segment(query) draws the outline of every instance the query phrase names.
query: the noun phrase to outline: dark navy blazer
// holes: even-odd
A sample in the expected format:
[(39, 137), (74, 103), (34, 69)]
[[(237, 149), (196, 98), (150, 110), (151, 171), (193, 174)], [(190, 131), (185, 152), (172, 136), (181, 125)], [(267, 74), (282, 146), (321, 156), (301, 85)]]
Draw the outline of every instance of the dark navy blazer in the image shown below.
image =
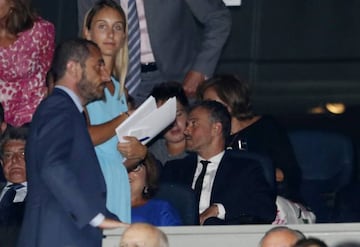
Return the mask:
[(106, 190), (104, 179), (90, 138), (84, 118), (72, 100), (63, 90), (55, 88), (54, 92), (40, 104), (33, 118), (29, 137), (26, 144), (26, 162), (27, 168), (28, 190), (26, 209), (18, 246), (34, 247), (79, 246), (101, 246), (102, 238), (102, 231), (98, 228), (90, 226), (89, 222), (99, 213), (103, 213), (106, 217), (110, 215), (105, 206)]

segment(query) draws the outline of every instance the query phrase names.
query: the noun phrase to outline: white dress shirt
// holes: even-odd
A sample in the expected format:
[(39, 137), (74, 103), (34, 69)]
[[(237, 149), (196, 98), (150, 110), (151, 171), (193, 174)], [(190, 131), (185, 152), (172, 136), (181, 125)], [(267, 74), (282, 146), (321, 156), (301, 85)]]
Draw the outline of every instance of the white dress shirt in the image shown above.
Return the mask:
[[(207, 166), (207, 167), (203, 182), (199, 205), (199, 212), (200, 214), (206, 210), (210, 205), (211, 194), (214, 181), (219, 164), (225, 152), (226, 151), (222, 151), (222, 152), (214, 156), (209, 159), (205, 159), (200, 156), (198, 156), (197, 164), (197, 168), (196, 168), (192, 185), (192, 187), (194, 190), (196, 181), (201, 172), (203, 165), (199, 162), (202, 160), (207, 160), (211, 162)], [(217, 217), (221, 219), (225, 219), (225, 214), (226, 212), (224, 207), (221, 203), (217, 202), (213, 204), (216, 204), (218, 207), (219, 213)]]
[[(24, 183), (20, 183), (25, 186), (24, 187), (17, 189), (16, 192), (15, 197), (13, 202), (15, 203), (19, 202), (23, 202), (27, 194), (27, 182), (22, 182)], [(6, 185), (3, 189), (0, 196), (0, 201), (1, 201), (4, 195), (9, 189), (8, 185), (9, 186), (13, 184), (14, 183), (9, 182), (8, 181)]]

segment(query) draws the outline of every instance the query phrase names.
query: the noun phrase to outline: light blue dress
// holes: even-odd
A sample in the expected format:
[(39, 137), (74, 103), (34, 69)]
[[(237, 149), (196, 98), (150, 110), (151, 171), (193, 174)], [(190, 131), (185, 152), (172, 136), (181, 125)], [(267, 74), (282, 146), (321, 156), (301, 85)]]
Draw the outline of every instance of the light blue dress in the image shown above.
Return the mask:
[[(106, 182), (107, 192), (107, 208), (113, 213), (118, 216), (121, 221), (128, 223), (131, 221), (131, 215), (130, 188), (128, 176), (126, 169), (123, 164), (123, 158), (117, 149), (118, 138), (115, 134), (111, 139), (99, 145), (95, 146), (95, 150)], [(102, 124), (114, 118), (120, 114), (128, 110), (127, 105), (126, 98), (123, 93), (119, 98), (120, 86), (118, 81), (113, 78), (112, 79), (115, 86), (114, 95), (112, 95), (106, 87), (105, 90), (105, 100), (99, 100), (91, 103), (86, 106), (88, 113), (91, 125)]]

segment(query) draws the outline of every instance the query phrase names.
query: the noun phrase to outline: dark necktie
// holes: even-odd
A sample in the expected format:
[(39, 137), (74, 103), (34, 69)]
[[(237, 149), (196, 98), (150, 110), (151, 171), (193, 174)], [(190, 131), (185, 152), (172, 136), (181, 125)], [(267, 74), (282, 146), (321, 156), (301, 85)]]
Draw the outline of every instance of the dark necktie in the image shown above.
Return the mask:
[(10, 206), (13, 202), (16, 194), (16, 190), (20, 189), (21, 188), (25, 186), (21, 184), (12, 184), (7, 186), (8, 188), (0, 202), (0, 208), (4, 208)]
[(201, 196), (203, 182), (207, 167), (208, 164), (212, 162), (205, 160), (201, 160), (200, 163), (202, 164), (202, 168), (201, 172), (198, 177), (196, 181), (194, 191), (195, 189), (195, 195), (197, 199), (197, 202), (200, 202), (200, 194)]
[(128, 0), (128, 55), (129, 59), (128, 64), (128, 71), (126, 79), (126, 86), (130, 95), (134, 93), (134, 91), (139, 85), (141, 81), (141, 76), (140, 53), (140, 31), (138, 15), (136, 5), (136, 0)]

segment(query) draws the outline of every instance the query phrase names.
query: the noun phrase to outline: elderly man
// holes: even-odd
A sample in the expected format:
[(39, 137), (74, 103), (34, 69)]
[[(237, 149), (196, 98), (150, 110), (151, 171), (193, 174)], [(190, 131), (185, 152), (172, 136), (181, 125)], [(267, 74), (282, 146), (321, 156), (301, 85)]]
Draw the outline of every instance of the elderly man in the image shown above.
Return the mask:
[(184, 132), (186, 139), (186, 148), (194, 153), (185, 158), (167, 162), (162, 173), (162, 181), (169, 183), (179, 183), (193, 188), (199, 204), (200, 224), (245, 224), (270, 223), (274, 220), (276, 212), (276, 207), (275, 202), (276, 192), (269, 186), (263, 174), (263, 169), (257, 161), (249, 158), (238, 151), (225, 150), (225, 141), (230, 132), (230, 117), (226, 108), (220, 103), (213, 101), (204, 101), (192, 107), (187, 122), (187, 126)]
[(15, 246), (20, 226), (22, 222), (24, 211), (24, 203), (27, 193), (26, 170), (24, 155), (25, 150), (25, 146), (28, 130), (26, 127), (14, 128), (10, 127), (4, 134), (3, 138), (0, 143), (0, 154), (3, 173), (6, 180), (6, 183), (0, 185), (0, 246)]
[(300, 231), (296, 230), (283, 226), (279, 226), (273, 228), (266, 232), (262, 239), (261, 240), (259, 246), (262, 247), (292, 247), (297, 241), (305, 238), (305, 237)]
[(164, 232), (152, 225), (144, 223), (134, 223), (128, 228), (124, 232), (121, 239), (120, 247), (135, 247), (139, 246), (146, 247), (167, 247), (169, 246), (167, 237)]
[(63, 43), (56, 49), (52, 66), (55, 82), (55, 88), (52, 94), (40, 104), (32, 120), (30, 132), (26, 147), (27, 177), (29, 184), (25, 215), (20, 235), (18, 246), (34, 247), (79, 246), (100, 247), (102, 242), (102, 229), (124, 226), (117, 218), (106, 209), (106, 188), (103, 176), (90, 138), (85, 119), (82, 113), (84, 105), (94, 100), (104, 97), (104, 86), (109, 77), (99, 48), (95, 43), (82, 39), (74, 39)]

